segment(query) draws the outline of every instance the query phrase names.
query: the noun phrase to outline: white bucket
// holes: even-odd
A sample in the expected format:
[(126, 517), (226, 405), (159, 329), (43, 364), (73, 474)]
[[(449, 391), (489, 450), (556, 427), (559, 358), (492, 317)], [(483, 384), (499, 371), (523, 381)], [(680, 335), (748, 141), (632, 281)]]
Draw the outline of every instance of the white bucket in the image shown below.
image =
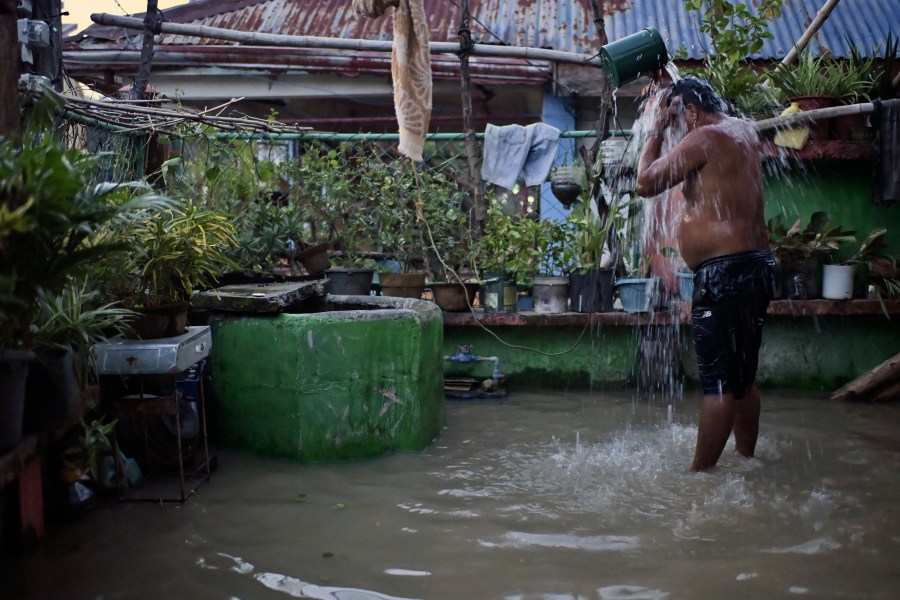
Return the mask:
[(825, 264), (823, 268), (822, 297), (828, 299), (848, 299), (852, 298), (853, 292), (853, 277), (854, 265), (847, 265)]
[(568, 277), (555, 277), (534, 277), (533, 286), (533, 295), (534, 310), (537, 313), (550, 314), (558, 314), (567, 312), (568, 304), (569, 281)]

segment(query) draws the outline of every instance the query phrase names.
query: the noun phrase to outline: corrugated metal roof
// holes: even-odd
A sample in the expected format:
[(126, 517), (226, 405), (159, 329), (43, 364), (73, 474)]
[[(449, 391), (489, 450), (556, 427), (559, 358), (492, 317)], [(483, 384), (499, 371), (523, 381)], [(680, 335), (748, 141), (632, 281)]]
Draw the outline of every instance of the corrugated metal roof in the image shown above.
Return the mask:
[[(259, 32), (383, 40), (392, 39), (392, 19), (388, 16), (377, 19), (356, 16), (350, 0), (203, 0), (163, 11), (169, 21)], [(590, 0), (469, 0), (472, 37), (477, 42), (548, 48), (590, 55), (599, 49)], [(609, 40), (619, 39), (649, 26), (658, 28), (671, 52), (684, 47), (689, 58), (703, 58), (711, 44), (699, 35), (699, 15), (686, 11), (681, 0), (604, 0), (603, 4), (606, 32)], [(900, 35), (900, 0), (841, 0), (811, 45), (812, 50), (847, 57), (852, 43), (866, 53), (883, 45), (890, 30)], [(757, 58), (781, 58), (789, 51), (822, 6), (822, 0), (784, 0), (784, 15), (770, 26), (774, 38), (767, 41)], [(432, 41), (457, 41), (460, 18), (459, 0), (424, 0)], [(122, 28), (92, 26), (85, 31), (84, 46), (110, 41), (131, 46), (140, 36), (132, 32), (127, 40)], [(217, 41), (183, 36), (163, 35), (159, 44), (225, 44)]]

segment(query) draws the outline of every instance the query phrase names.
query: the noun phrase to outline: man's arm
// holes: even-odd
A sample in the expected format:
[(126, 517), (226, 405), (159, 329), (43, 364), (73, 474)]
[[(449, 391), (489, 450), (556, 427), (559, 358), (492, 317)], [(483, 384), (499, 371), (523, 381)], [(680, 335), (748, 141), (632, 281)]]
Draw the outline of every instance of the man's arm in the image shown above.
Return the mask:
[(697, 130), (690, 133), (664, 156), (660, 156), (663, 135), (661, 130), (654, 128), (649, 133), (639, 161), (635, 192), (642, 197), (652, 197), (683, 182), (689, 174), (700, 170), (707, 162), (706, 151), (704, 147), (706, 140), (705, 132)]

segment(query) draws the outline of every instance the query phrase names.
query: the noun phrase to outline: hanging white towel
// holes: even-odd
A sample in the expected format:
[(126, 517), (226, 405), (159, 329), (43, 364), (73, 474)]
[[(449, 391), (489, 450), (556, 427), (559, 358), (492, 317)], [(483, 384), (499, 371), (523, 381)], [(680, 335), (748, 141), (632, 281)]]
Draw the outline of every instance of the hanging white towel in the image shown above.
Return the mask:
[(492, 183), (507, 189), (512, 189), (520, 175), (524, 175), (526, 186), (537, 185), (546, 181), (555, 159), (561, 131), (556, 128), (541, 122), (527, 126), (516, 125), (498, 126), (488, 124), (485, 133), (482, 168), (482, 177), (485, 182)]

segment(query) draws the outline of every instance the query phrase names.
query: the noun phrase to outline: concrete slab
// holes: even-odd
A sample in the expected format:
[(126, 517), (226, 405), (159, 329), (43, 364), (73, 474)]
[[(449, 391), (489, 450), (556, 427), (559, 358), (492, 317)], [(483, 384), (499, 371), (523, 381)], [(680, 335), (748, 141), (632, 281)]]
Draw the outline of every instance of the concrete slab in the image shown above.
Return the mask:
[(320, 298), (326, 295), (326, 279), (308, 281), (277, 283), (241, 284), (225, 286), (213, 290), (201, 292), (191, 297), (192, 308), (218, 311), (248, 313), (275, 313), (282, 312), (295, 308), (307, 300), (313, 298)]

